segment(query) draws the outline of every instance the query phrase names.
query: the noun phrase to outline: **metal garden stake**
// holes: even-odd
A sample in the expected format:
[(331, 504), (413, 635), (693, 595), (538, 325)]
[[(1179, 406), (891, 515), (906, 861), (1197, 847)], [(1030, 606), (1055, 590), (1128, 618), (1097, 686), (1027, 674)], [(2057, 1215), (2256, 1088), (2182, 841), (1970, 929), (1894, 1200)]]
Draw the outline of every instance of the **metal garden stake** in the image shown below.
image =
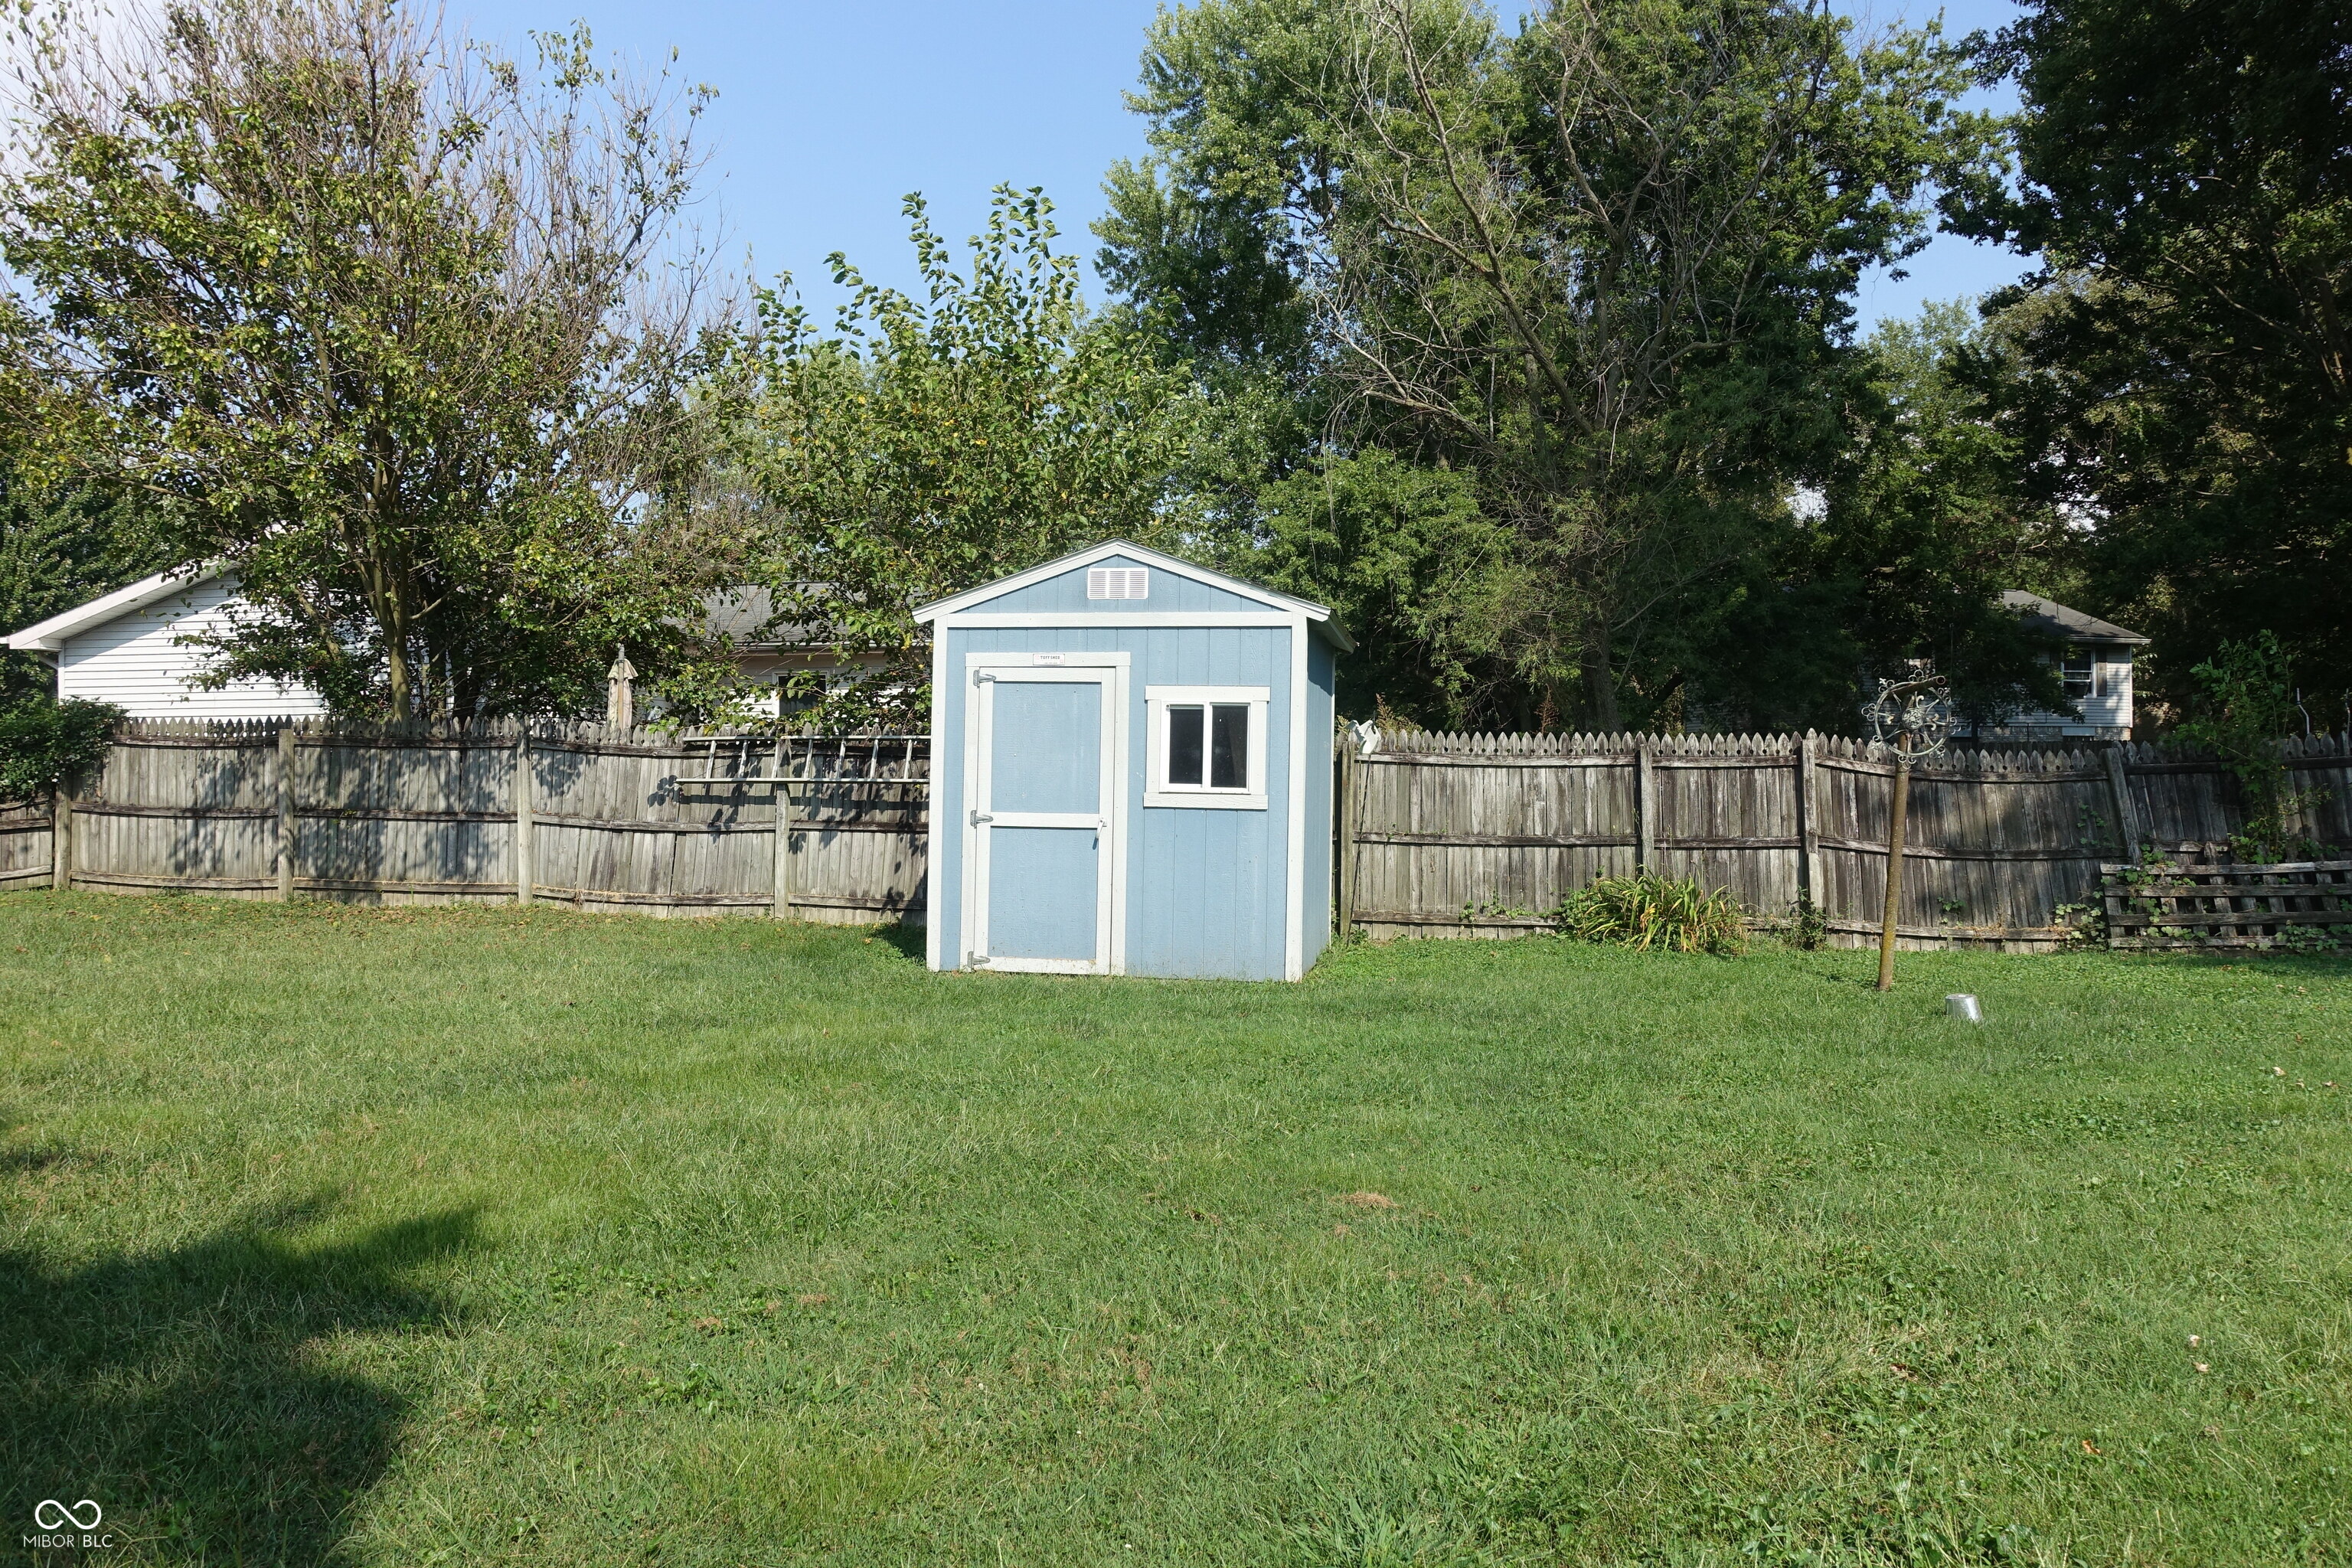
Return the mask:
[(1954, 721), (1946, 679), (1935, 673), (1926, 660), (1912, 660), (1910, 676), (1901, 680), (1881, 679), (1879, 694), (1864, 710), (1877, 742), (1893, 749), (1895, 763), (1877, 990), (1892, 990), (1904, 838), (1911, 767), (1915, 761), (1941, 753), (1950, 735)]

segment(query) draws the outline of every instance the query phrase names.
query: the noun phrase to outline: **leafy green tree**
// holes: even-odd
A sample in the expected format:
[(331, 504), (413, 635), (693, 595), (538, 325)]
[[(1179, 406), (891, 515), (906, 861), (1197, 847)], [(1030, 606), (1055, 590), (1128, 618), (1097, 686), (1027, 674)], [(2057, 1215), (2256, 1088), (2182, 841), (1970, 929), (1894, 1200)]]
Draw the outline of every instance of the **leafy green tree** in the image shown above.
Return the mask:
[(815, 723), (910, 722), (927, 701), (929, 646), (912, 608), (1111, 535), (1179, 544), (1181, 521), (1163, 503), (1192, 435), (1189, 383), (1128, 325), (1086, 317), (1074, 258), (1055, 252), (1050, 205), (1038, 191), (997, 191), (986, 232), (972, 240), (969, 274), (958, 274), (918, 195), (905, 203), (927, 298), (923, 301), (868, 281), (839, 253), (830, 258), (835, 282), (852, 292), (830, 335), (820, 336), (785, 279), (757, 295), (757, 321), (713, 395), (735, 421), (740, 481), (751, 496), (757, 542), (751, 574), (773, 594), (777, 620), (854, 655), (880, 655), (882, 673), (853, 689), (823, 691), (809, 674), (794, 695), (822, 702)]
[(123, 713), (114, 705), (81, 700), (57, 701), (45, 693), (35, 693), (0, 705), (0, 808), (38, 804), (51, 796), (62, 781), (98, 763), (105, 754), (109, 729)]
[(1138, 107), (1152, 118), (1153, 160), (1144, 170), (1115, 170), (1104, 237), (1145, 318), (1170, 322), (1192, 352), (1234, 354), (1275, 342), (1290, 303), (1271, 280), (1285, 268), (1312, 326), (1299, 358), (1325, 383), (1341, 450), (1378, 446), (1464, 477), (1509, 542), (1475, 623), (1480, 647), (1440, 651), (1433, 668), (1499, 657), (1510, 678), (1484, 683), (1479, 710), (1491, 722), (1656, 721), (1713, 646), (1752, 564), (1784, 542), (1790, 479), (1826, 473), (1838, 450), (1848, 301), (1861, 268), (1898, 258), (1924, 241), (1930, 184), (1964, 185), (1981, 176), (1988, 126), (1950, 106), (1967, 80), (1961, 58), (1927, 33), (1852, 47), (1837, 17), (1776, 0), (1542, 7), (1511, 33), (1471, 0), (1209, 0), (1156, 23)]
[(1458, 471), (1417, 465), (1382, 447), (1328, 456), (1268, 484), (1257, 494), (1265, 541), (1247, 565), (1270, 584), (1331, 605), (1360, 647), (1339, 665), (1339, 704), (1346, 714), (1392, 712), (1438, 724), (1460, 722), (1496, 706), (1496, 684), (1509, 682), (1512, 671), (1497, 633), (1518, 613), (1512, 596), (1536, 591), (1514, 567), (1511, 539), (1482, 509), (1474, 481)]
[[(83, 489), (59, 492), (39, 489), (11, 468), (0, 464), (0, 631), (17, 631), (161, 569), (168, 563), (158, 556), (151, 530), (142, 527), (137, 509), (129, 500)], [(46, 698), (54, 692), (55, 675), (48, 662), (37, 656), (0, 650), (0, 708), (27, 697)]]
[(2066, 531), (2055, 511), (2020, 485), (2014, 441), (1999, 426), (1990, 392), (2022, 372), (2001, 322), (1983, 323), (1966, 302), (1931, 305), (1916, 321), (1886, 322), (1868, 340), (1847, 384), (1853, 437), (1763, 581), (1748, 585), (1715, 658), (1702, 660), (1696, 695), (1732, 724), (1853, 731), (1864, 693), (1856, 679), (1868, 670), (1893, 671), (1905, 658), (1929, 657), (1948, 679), (1962, 714), (1978, 722), (1996, 722), (2027, 708), (2066, 710), (2050, 640), (2032, 632), (2000, 600), (2008, 588), (2070, 595), (2063, 563)]
[(96, 8), (79, 5), (58, 28), (26, 28), (22, 153), (0, 181), (0, 244), (31, 322), (7, 368), (39, 468), (142, 499), (171, 559), (230, 567), (252, 607), (209, 669), (215, 680), (255, 673), (309, 682), (343, 711), (461, 714), (592, 708), (614, 640), (649, 659), (670, 648), (721, 548), (695, 524), (693, 427), (680, 393), (694, 366), (696, 289), (654, 288), (650, 264), (668, 256), (689, 280), (699, 264), (664, 248), (697, 167), (688, 130), (701, 97), (608, 77), (592, 63), (586, 33), (541, 39), (543, 78), (450, 38), (390, 0), (184, 0), (124, 47), (101, 37)]
[[(19, 630), (156, 570), (150, 535), (128, 503), (83, 489), (59, 494), (36, 489), (10, 468), (0, 467), (0, 629)], [(121, 710), (106, 704), (55, 701), (55, 672), (37, 655), (0, 651), (0, 807), (38, 803), (68, 774), (89, 766), (103, 753), (106, 730)]]
[(2024, 14), (1989, 47), (1989, 65), (2019, 77), (2018, 187), (1979, 190), (1972, 205), (1974, 228), (2040, 256), (2042, 266), (2010, 314), (2026, 327), (2019, 342), (2039, 374), (2012, 384), (2004, 416), (2044, 493), (2082, 518), (2082, 566), (2097, 597), (2157, 639), (2143, 690), (2178, 708), (2198, 691), (2191, 668), (2230, 643), (2271, 631), (2330, 710), (2352, 686), (2352, 620), (2336, 588), (2352, 546), (2352, 14), (2344, 5), (2298, 0), (2026, 0)]

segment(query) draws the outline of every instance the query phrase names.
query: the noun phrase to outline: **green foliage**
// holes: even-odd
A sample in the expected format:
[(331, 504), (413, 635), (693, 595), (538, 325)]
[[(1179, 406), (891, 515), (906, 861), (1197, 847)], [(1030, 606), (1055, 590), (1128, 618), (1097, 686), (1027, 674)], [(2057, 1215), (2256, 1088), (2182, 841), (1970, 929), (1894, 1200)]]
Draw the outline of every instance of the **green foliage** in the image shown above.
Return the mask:
[[(17, 631), (163, 568), (170, 563), (161, 557), (134, 502), (84, 488), (60, 491), (40, 489), (0, 459), (0, 631)], [(55, 674), (47, 659), (33, 654), (0, 650), (0, 704), (55, 691)]]
[(0, 807), (44, 801), (61, 781), (92, 767), (104, 757), (109, 728), (124, 715), (114, 705), (80, 700), (56, 701), (44, 695), (31, 695), (0, 706)]
[(2342, 4), (2277, 4), (2268, 0), (2031, 0), (1990, 50), (1990, 66), (2016, 72), (2025, 109), (2015, 128), (2019, 182), (1977, 193), (1972, 226), (2041, 258), (2011, 315), (2033, 375), (2011, 384), (2001, 410), (2041, 491), (2098, 521), (2074, 540), (2098, 603), (2158, 639), (2141, 695), (2180, 707), (2198, 689), (2191, 668), (2227, 642), (2275, 631), (2317, 706), (2334, 711), (2352, 692), (2352, 622), (2331, 590), (2352, 547), (2352, 377), (2344, 318), (2352, 291), (2352, 166), (2344, 154), (2352, 16)]
[(1050, 202), (1007, 187), (996, 192), (986, 233), (974, 240), (969, 276), (957, 274), (919, 195), (905, 203), (926, 300), (868, 282), (842, 255), (830, 259), (836, 283), (852, 290), (830, 336), (820, 337), (785, 280), (758, 293), (757, 330), (737, 347), (721, 387), (735, 421), (740, 481), (756, 499), (759, 532), (751, 570), (773, 592), (777, 618), (853, 652), (883, 654), (887, 668), (863, 687), (825, 696), (814, 723), (915, 722), (928, 699), (928, 643), (909, 614), (914, 607), (1113, 535), (1173, 543), (1162, 498), (1191, 438), (1189, 384), (1128, 324), (1086, 318), (1075, 258), (1054, 252)]
[(2211, 748), (2239, 780), (2246, 820), (2232, 838), (2233, 853), (2251, 862), (2273, 862), (2315, 854), (2318, 846), (2290, 825), (2291, 817), (2326, 801), (2325, 791), (2290, 791), (2281, 746), (2295, 711), (2286, 651), (2276, 636), (2265, 630), (2247, 641), (2223, 643), (2215, 657), (2190, 670), (2197, 688), (2189, 720), (2179, 729), (2183, 738)]
[(370, 0), (194, 0), (123, 40), (92, 7), (69, 7), (69, 26), (27, 35), (26, 132), (6, 173), (0, 245), (29, 312), (2, 368), (42, 470), (138, 496), (173, 563), (217, 562), (234, 570), (250, 613), (219, 645), (214, 679), (259, 674), (310, 683), (341, 711), (461, 714), (589, 709), (615, 640), (654, 659), (724, 550), (694, 528), (692, 439), (679, 389), (692, 359), (692, 296), (662, 299), (643, 276), (690, 189), (695, 161), (667, 83), (644, 95), (593, 65), (586, 33), (542, 37), (541, 75), (435, 34), (425, 14)]
[(1330, 605), (1360, 648), (1338, 666), (1341, 710), (1368, 715), (1383, 709), (1462, 724), (1508, 701), (1495, 687), (1510, 677), (1497, 629), (1509, 621), (1515, 599), (1528, 592), (1505, 531), (1480, 510), (1475, 476), (1417, 465), (1388, 449), (1373, 447), (1349, 457), (1328, 456), (1263, 488), (1257, 495), (1265, 542), (1250, 564), (1269, 584)]
[[(1922, 237), (1927, 183), (1962, 184), (1983, 155), (1985, 124), (1948, 104), (1966, 83), (1958, 55), (1927, 33), (1851, 46), (1837, 17), (1776, 1), (1541, 8), (1512, 32), (1476, 5), (1217, 0), (1160, 16), (1134, 104), (1151, 120), (1152, 159), (1113, 180), (1105, 264), (1138, 314), (1193, 357), (1258, 355), (1301, 382), (1300, 401), (1327, 411), (1324, 457), (1297, 454), (1265, 483), (1307, 490), (1306, 475), (1382, 447), (1473, 497), (1494, 542), (1413, 588), (1433, 608), (1421, 624), (1387, 616), (1378, 633), (1405, 646), (1370, 656), (1391, 668), (1429, 668), (1429, 718), (1619, 725), (1622, 704), (1645, 721), (1667, 714), (1694, 666), (1722, 656), (1721, 628), (1791, 528), (1782, 500), (1791, 472), (1825, 471), (1839, 444), (1844, 303), (1864, 267), (1899, 258)], [(1394, 577), (1395, 557), (1424, 554), (1412, 537), (1363, 569), (1319, 562), (1326, 582)], [(1255, 523), (1296, 508), (1296, 494), (1262, 495)], [(1299, 301), (1311, 332), (1292, 350)]]
[(1617, 944), (1644, 950), (1735, 956), (1747, 952), (1748, 935), (1743, 910), (1727, 889), (1706, 891), (1697, 882), (1644, 872), (1624, 877), (1601, 877), (1567, 899), (1555, 913), (1563, 934), (1577, 940)]
[(1801, 892), (1791, 904), (1787, 930), (1789, 944), (1801, 951), (1819, 951), (1826, 946), (1828, 935), (1828, 917), (1826, 910), (1813, 900), (1810, 892)]
[(1857, 670), (1898, 668), (1902, 659), (1927, 656), (1950, 679), (1957, 707), (1969, 721), (1994, 723), (2022, 709), (2066, 710), (2050, 641), (2030, 633), (1999, 598), (2006, 588), (2053, 588), (2052, 559), (2065, 531), (2050, 507), (2029, 499), (2018, 483), (2014, 442), (1995, 425), (1983, 384), (2021, 374), (1999, 322), (1980, 324), (1966, 303), (1931, 305), (1915, 321), (1885, 323), (1864, 344), (1848, 387), (1857, 428), (1801, 525), (1784, 537), (1768, 575), (1733, 606), (1693, 684), (1697, 708), (1724, 727), (1853, 730), (1860, 700)]

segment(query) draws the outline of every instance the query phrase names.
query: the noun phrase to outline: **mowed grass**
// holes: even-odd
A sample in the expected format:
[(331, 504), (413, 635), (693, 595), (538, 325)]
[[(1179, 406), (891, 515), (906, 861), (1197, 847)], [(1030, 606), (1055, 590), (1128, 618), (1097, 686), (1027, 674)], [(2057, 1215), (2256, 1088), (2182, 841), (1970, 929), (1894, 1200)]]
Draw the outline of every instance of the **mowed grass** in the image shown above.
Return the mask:
[[(2352, 966), (2339, 960), (1904, 955), (1898, 992), (1874, 994), (1870, 952), (1673, 958), (1542, 941), (1351, 948), (1296, 986), (929, 975), (895, 933), (505, 910), (384, 910), (41, 894), (0, 896), (0, 1419), (10, 1549), (41, 1498), (100, 1500), (121, 1562), (425, 1563), (2345, 1563), (2352, 1544)], [(1951, 990), (1983, 996), (1981, 1028), (1940, 1016)]]

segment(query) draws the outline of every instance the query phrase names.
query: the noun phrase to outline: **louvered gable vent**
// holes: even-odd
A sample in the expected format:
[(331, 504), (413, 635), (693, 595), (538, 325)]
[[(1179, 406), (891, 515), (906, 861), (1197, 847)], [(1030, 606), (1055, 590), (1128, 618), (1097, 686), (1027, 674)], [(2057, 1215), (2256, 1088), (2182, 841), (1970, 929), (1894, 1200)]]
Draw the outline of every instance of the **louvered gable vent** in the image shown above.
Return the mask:
[(1096, 567), (1087, 571), (1087, 597), (1091, 600), (1141, 600), (1149, 597), (1149, 570), (1145, 568), (1110, 568)]

